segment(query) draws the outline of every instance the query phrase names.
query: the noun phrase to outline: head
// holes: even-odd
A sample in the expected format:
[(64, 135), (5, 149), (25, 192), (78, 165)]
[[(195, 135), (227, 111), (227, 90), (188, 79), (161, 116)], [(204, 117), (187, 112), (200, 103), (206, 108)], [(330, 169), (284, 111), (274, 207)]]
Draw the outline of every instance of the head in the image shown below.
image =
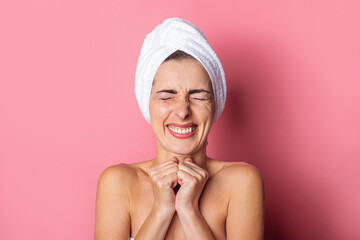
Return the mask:
[(213, 121), (215, 110), (215, 104), (211, 80), (206, 70), (201, 63), (190, 55), (180, 51), (176, 51), (167, 58), (158, 68), (154, 78), (150, 96), (150, 100), (149, 109), (151, 126), (156, 137), (158, 148), (180, 155), (191, 155), (206, 148), (207, 138)]
[[(135, 81), (135, 92), (143, 116), (151, 124), (160, 146), (168, 148), (175, 153), (184, 153), (188, 154), (201, 149), (206, 145), (207, 138), (211, 125), (220, 115), (224, 108), (226, 96), (226, 84), (224, 72), (221, 64), (206, 38), (199, 28), (184, 19), (174, 18), (169, 18), (159, 25), (151, 32), (146, 37), (142, 47), (137, 65)], [(178, 134), (178, 130), (185, 131)]]

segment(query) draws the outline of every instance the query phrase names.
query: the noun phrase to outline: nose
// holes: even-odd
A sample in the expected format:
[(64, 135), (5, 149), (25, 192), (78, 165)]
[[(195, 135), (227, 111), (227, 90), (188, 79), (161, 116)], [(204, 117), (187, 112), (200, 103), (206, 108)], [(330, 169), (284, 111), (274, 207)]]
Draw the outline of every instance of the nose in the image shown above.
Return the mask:
[(185, 97), (180, 97), (177, 102), (175, 110), (175, 114), (181, 119), (187, 119), (191, 114), (190, 104), (189, 100), (187, 96), (186, 97), (184, 96)]

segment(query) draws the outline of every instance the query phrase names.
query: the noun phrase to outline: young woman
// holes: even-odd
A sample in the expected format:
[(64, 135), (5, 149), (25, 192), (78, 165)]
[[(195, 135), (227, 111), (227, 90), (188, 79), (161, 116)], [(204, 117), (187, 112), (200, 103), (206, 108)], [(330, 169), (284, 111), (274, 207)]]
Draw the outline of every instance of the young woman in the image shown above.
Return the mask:
[(189, 22), (176, 18), (170, 18), (160, 25), (146, 37), (138, 62), (135, 88), (139, 104), (144, 116), (150, 123), (156, 138), (157, 147), (154, 159), (133, 164), (120, 164), (107, 168), (102, 174), (99, 180), (96, 207), (95, 240), (122, 239), (151, 240), (176, 239), (237, 239), (256, 240), (263, 239), (263, 184), (261, 176), (255, 167), (243, 162), (228, 162), (212, 159), (206, 156), (207, 139), (212, 123), (218, 118), (224, 107), (226, 91), (225, 78), (221, 64), (200, 30)]

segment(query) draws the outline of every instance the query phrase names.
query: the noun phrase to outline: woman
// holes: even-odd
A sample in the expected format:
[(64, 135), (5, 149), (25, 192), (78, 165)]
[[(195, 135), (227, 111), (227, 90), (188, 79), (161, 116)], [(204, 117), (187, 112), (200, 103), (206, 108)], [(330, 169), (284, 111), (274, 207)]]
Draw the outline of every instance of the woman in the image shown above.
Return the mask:
[(156, 155), (154, 159), (134, 164), (121, 164), (110, 167), (103, 172), (99, 180), (96, 207), (95, 239), (129, 239), (129, 236), (137, 240), (168, 239), (263, 239), (263, 185), (261, 177), (255, 167), (243, 162), (225, 162), (212, 159), (206, 156), (207, 138), (212, 124), (220, 115), (224, 107), (226, 91), (225, 78), (221, 64), (204, 36), (197, 27), (182, 19), (170, 18), (160, 25), (146, 37), (139, 59), (136, 76), (136, 93), (140, 108), (146, 120), (150, 122), (157, 141)]

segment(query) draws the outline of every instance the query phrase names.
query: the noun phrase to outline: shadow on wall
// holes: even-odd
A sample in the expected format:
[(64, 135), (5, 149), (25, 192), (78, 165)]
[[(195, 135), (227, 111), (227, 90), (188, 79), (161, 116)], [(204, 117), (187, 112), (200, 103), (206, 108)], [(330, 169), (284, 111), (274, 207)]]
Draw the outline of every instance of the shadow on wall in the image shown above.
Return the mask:
[(281, 52), (281, 46), (266, 46), (264, 39), (260, 44), (255, 41), (236, 38), (227, 38), (223, 36), (216, 48), (225, 70), (228, 88), (226, 107), (222, 116), (214, 126), (210, 136), (209, 146), (209, 153), (219, 159), (230, 161), (246, 161), (256, 166), (263, 175), (265, 186), (265, 239), (269, 240), (298, 239), (336, 239), (331, 231), (333, 227), (324, 205), (312, 193), (319, 184), (314, 180), (313, 184), (303, 183), (303, 178), (310, 178), (299, 171), (297, 161), (302, 161), (297, 157), (296, 146), (296, 128), (292, 122), (291, 114), (293, 110), (291, 100), (287, 95), (287, 81), (292, 81), (286, 77), (285, 70), (290, 59), (286, 59), (286, 53)]

